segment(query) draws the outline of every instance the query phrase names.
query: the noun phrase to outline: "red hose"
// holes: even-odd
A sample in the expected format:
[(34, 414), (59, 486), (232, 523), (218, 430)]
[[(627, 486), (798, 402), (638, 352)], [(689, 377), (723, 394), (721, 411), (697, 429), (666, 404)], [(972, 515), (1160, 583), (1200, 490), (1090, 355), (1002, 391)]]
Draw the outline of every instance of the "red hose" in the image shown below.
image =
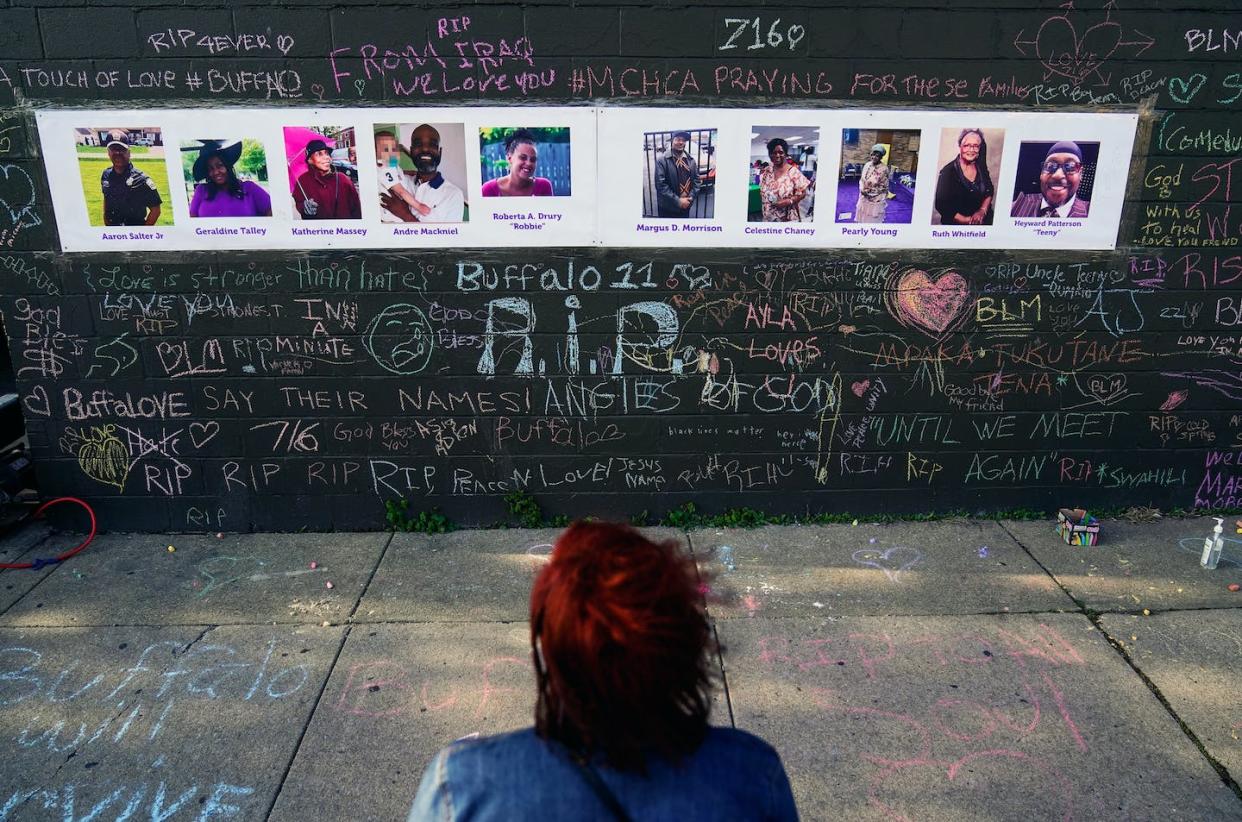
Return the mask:
[(45, 502), (34, 512), (33, 517), (40, 517), (45, 510), (54, 505), (67, 502), (82, 506), (87, 512), (90, 518), (90, 530), (85, 540), (76, 547), (53, 558), (40, 558), (31, 562), (19, 563), (0, 563), (0, 569), (36, 569), (60, 563), (85, 549), (93, 540), (97, 533), (97, 522), (95, 513), (89, 504), (77, 497), (60, 497)]

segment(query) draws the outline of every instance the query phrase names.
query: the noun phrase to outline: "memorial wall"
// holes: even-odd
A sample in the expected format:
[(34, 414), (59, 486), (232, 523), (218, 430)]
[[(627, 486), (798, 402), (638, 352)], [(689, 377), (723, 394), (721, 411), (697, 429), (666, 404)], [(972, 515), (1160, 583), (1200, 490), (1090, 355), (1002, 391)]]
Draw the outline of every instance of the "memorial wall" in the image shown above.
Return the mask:
[(1242, 18), (1228, 2), (1020, 3), (809, 5), (482, 4), (457, 7), (330, 2), (195, 9), (164, 4), (13, 0), (0, 14), (0, 308), (42, 490), (89, 500), (106, 530), (381, 529), (393, 500), (473, 526), (506, 520), (506, 495), (532, 497), (547, 515), (657, 519), (690, 501), (707, 513), (745, 507), (773, 514), (974, 512), (1075, 507), (1242, 508), (1242, 208), (1231, 177), (1242, 148)]

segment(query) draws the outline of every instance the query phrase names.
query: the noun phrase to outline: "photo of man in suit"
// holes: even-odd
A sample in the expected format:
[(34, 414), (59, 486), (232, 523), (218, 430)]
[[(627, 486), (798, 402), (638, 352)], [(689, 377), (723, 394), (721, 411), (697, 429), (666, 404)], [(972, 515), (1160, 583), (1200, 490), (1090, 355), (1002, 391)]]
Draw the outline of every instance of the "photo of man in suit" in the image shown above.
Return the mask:
[[(1019, 193), (1011, 206), (1011, 217), (1024, 218), (1085, 218), (1089, 215), (1090, 202), (1080, 195), (1085, 166), (1083, 149), (1077, 142), (1061, 141), (1050, 145), (1039, 168), (1039, 193)], [(1028, 151), (1028, 144), (1023, 144), (1023, 152)], [(1097, 149), (1099, 144), (1090, 144)]]

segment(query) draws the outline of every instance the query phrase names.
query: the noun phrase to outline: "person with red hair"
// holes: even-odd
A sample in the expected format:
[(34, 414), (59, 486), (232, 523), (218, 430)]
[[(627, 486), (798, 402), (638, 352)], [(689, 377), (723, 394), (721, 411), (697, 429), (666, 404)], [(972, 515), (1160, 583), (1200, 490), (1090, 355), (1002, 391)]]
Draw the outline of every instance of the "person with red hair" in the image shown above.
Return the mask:
[(673, 541), (653, 542), (628, 525), (575, 522), (556, 541), (549, 561), (534, 582), (530, 605), (532, 655), (538, 689), (534, 728), (487, 738), (459, 741), (440, 751), (426, 769), (408, 822), (476, 822), (538, 820), (797, 820), (796, 806), (780, 757), (770, 745), (745, 731), (709, 725), (715, 648), (694, 560)]

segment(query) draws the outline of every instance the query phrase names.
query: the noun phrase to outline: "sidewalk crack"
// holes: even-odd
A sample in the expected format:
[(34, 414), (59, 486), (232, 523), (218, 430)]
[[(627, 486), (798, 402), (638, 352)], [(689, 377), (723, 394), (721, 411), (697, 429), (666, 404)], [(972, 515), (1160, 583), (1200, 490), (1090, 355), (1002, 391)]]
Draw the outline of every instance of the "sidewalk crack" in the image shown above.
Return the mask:
[(193, 646), (199, 642), (211, 631), (219, 627), (218, 625), (207, 625), (198, 636), (187, 644), (178, 652), (174, 652), (174, 656), (186, 654)]
[(318, 712), (320, 704), (343, 651), (345, 645), (352, 631), (352, 625), (346, 624), (334, 656), (327, 670), (320, 688), (301, 728), (285, 767), (281, 775), (275, 792), (263, 816), (265, 820), (269, 819), (284, 789), (287, 780), (305, 737), (314, 718)]
[(1073, 601), (1092, 625), (1139, 678), (1217, 774), (1226, 787), (1242, 801), (1242, 788), (1223, 765), (1211, 755), (1197, 735), (1179, 715), (1151, 678), (1138, 666), (1128, 651), (1104, 626), (1100, 613), (1088, 607), (1086, 603), (1074, 596), (1069, 590), (1021, 541), (1001, 520), (1000, 526), (1031, 558)]
[(368, 591), (370, 586), (390, 547), (397, 532), (390, 532), (377, 560), (370, 572), (370, 573), (351, 610), (344, 620), (345, 623), (351, 623)]

